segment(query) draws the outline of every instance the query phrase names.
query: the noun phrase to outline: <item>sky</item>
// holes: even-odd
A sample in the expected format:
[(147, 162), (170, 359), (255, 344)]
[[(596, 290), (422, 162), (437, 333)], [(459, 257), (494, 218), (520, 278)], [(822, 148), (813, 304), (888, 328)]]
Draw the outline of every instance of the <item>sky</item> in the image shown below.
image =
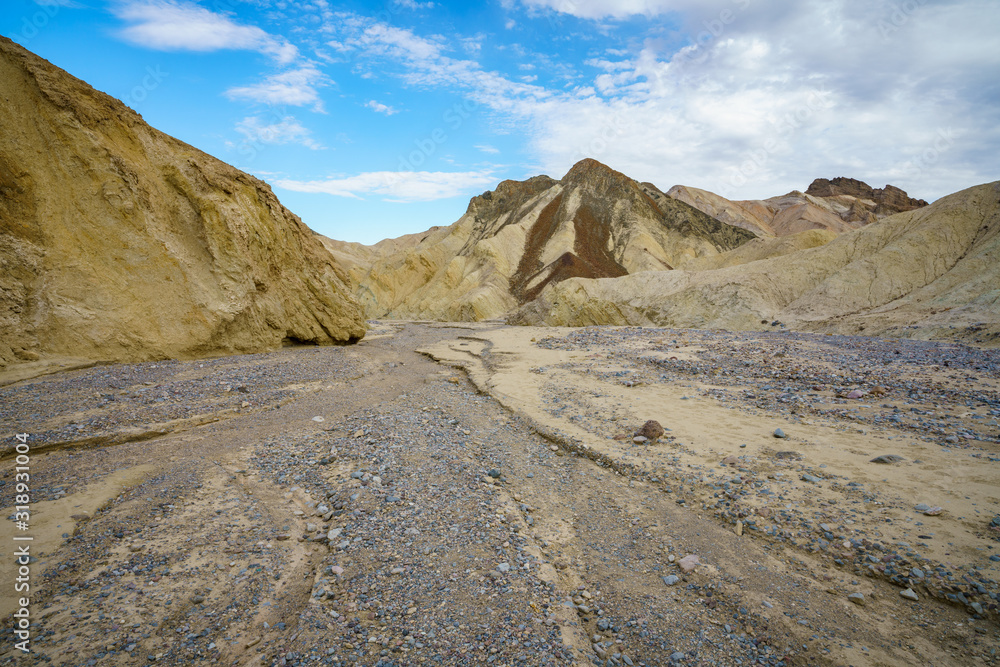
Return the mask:
[(268, 182), (280, 199), (311, 228), (332, 238), (367, 243), (453, 223), (465, 212), (469, 199), (508, 179), (522, 180), (543, 173), (559, 179), (578, 161), (588, 156), (664, 190), (676, 184), (703, 188), (731, 199), (758, 199), (804, 189), (816, 178), (853, 177), (880, 188), (888, 182), (929, 201), (1000, 176), (1000, 1), (984, 0), (483, 0), (477, 3), (406, 0), (336, 2), (326, 0), (4, 0), (0, 33), (140, 112), (149, 124)]

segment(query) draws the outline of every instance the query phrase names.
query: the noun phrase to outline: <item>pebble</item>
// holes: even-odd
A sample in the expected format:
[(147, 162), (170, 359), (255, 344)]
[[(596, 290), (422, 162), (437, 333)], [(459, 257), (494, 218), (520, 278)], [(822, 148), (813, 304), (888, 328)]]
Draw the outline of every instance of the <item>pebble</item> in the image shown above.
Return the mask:
[(784, 429), (778, 428), (774, 430), (773, 436), (776, 438), (783, 439), (787, 438), (787, 436), (783, 430)]
[(900, 591), (900, 596), (908, 600), (914, 601), (918, 601), (919, 599), (918, 595), (910, 588), (905, 589)]
[(865, 606), (866, 602), (865, 597), (862, 593), (856, 592), (848, 595), (848, 600), (857, 605), (861, 606)]

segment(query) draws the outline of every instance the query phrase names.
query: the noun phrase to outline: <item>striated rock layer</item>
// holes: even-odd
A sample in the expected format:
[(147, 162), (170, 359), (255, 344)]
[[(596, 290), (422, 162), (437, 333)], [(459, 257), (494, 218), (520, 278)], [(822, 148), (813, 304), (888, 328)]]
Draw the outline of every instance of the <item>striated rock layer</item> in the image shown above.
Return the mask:
[(345, 287), (347, 277), (315, 234), (281, 204), (265, 183), (148, 126), (136, 112), (4, 38), (0, 38), (0, 339), (0, 370), (20, 362), (57, 357), (120, 361), (269, 350), (289, 342), (344, 343), (362, 338), (365, 330), (362, 312)]
[(926, 201), (911, 198), (900, 189), (888, 184), (884, 189), (876, 189), (859, 180), (844, 178), (816, 179), (805, 192), (794, 191), (784, 195), (761, 200), (731, 201), (711, 192), (687, 186), (679, 185), (672, 187), (667, 194), (694, 207), (723, 222), (749, 230), (759, 237), (780, 237), (813, 230), (824, 230), (839, 234), (869, 224), (887, 216), (926, 206)]
[(721, 222), (646, 185), (637, 182), (590, 158), (577, 163), (560, 181), (542, 175), (523, 181), (503, 181), (497, 188), (472, 199), (465, 215), (453, 225), (367, 247), (328, 241), (327, 248), (353, 262), (351, 271), (358, 297), (370, 317), (386, 317), (472, 321), (499, 317), (536, 298), (546, 287), (574, 277), (595, 278), (622, 276), (640, 271), (668, 270), (694, 258), (717, 255), (753, 239), (753, 234)]
[[(580, 326), (602, 324), (741, 329), (764, 329), (776, 320), (791, 328), (811, 331), (927, 338), (953, 338), (986, 345), (1000, 345), (1000, 186), (1000, 182), (974, 187), (940, 199), (931, 205), (895, 215), (845, 234), (817, 247), (807, 247), (768, 258), (768, 245), (746, 245), (733, 253), (746, 255), (731, 265), (723, 258), (703, 261), (709, 270), (656, 271), (602, 280), (571, 279), (545, 290), (534, 302), (527, 304), (509, 319), (512, 323)], [(767, 258), (746, 263), (756, 253)]]

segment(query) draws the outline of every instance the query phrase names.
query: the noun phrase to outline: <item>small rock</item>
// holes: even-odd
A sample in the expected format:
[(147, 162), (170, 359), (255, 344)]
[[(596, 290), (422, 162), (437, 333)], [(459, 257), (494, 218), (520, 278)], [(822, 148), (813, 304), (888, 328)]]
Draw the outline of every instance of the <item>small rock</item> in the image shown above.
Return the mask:
[(911, 588), (907, 588), (907, 589), (900, 591), (900, 596), (906, 599), (913, 601), (917, 601), (920, 599), (915, 592)]
[(644, 436), (639, 435), (632, 438), (633, 442), (640, 444), (648, 442), (648, 438)]
[(498, 468), (493, 468), (488, 471), (488, 475), (492, 478), (495, 479), (499, 479), (501, 476), (501, 472)]
[(325, 418), (321, 416), (313, 416), (312, 421), (319, 423), (325, 422)]
[(682, 571), (686, 573), (692, 572), (700, 563), (700, 558), (696, 555), (687, 555), (681, 559), (678, 563)]
[(787, 436), (781, 428), (776, 428), (773, 434), (774, 438), (785, 439), (787, 438)]
[(498, 571), (502, 573), (506, 573), (510, 571), (510, 564), (506, 562), (498, 564), (497, 569)]
[(677, 584), (680, 580), (679, 576), (673, 575), (667, 575), (662, 577), (664, 583), (668, 586), (673, 586)]
[(904, 458), (898, 455), (892, 454), (887, 455), (881, 455), (874, 458), (869, 461), (873, 463), (884, 464), (892, 464), (906, 460)]
[(848, 600), (857, 605), (861, 606), (865, 606), (866, 602), (864, 595), (861, 593), (857, 592), (849, 595)]
[(801, 474), (801, 480), (813, 483), (818, 483), (822, 481), (822, 479), (816, 476), (809, 474)]
[(664, 429), (656, 420), (648, 420), (636, 433), (635, 435), (644, 437), (651, 441), (656, 440), (664, 434)]
[(736, 523), (735, 530), (735, 534), (738, 536), (742, 536), (744, 528), (744, 525), (742, 521), (738, 520)]
[(857, 399), (861, 398), (867, 394), (862, 390), (853, 390), (847, 394), (846, 398), (851, 399)]

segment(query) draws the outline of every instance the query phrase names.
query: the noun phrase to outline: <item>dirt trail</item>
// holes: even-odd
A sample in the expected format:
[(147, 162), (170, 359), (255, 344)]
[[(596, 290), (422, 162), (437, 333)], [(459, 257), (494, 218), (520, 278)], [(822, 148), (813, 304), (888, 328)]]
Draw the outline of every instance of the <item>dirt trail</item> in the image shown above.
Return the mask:
[[(489, 325), (382, 324), (359, 345), (343, 348), (291, 348), (269, 355), (77, 370), (4, 386), (2, 433), (36, 432), (39, 449), (32, 457), (33, 528), (51, 537), (34, 545), (32, 569), (32, 653), (24, 656), (5, 644), (0, 664), (107, 665), (185, 664), (373, 665), (806, 664), (993, 664), (997, 626), (928, 598), (917, 609), (888, 583), (837, 570), (807, 552), (741, 536), (693, 503), (684, 503), (624, 457), (602, 462), (548, 432), (537, 416), (502, 405), (489, 395), (489, 376), (476, 381), (416, 351), (443, 345), (471, 363), (482, 357)], [(152, 424), (184, 424), (150, 440), (94, 447), (95, 440)], [(12, 514), (12, 458), (3, 461), (3, 503)], [(3, 582), (13, 581), (11, 538), (3, 537)], [(219, 416), (210, 423), (170, 422), (181, 414)], [(683, 572), (677, 562), (692, 553), (702, 561), (692, 573)], [(863, 590), (867, 606), (852, 605), (845, 595)], [(103, 404), (82, 408), (95, 395)]]

